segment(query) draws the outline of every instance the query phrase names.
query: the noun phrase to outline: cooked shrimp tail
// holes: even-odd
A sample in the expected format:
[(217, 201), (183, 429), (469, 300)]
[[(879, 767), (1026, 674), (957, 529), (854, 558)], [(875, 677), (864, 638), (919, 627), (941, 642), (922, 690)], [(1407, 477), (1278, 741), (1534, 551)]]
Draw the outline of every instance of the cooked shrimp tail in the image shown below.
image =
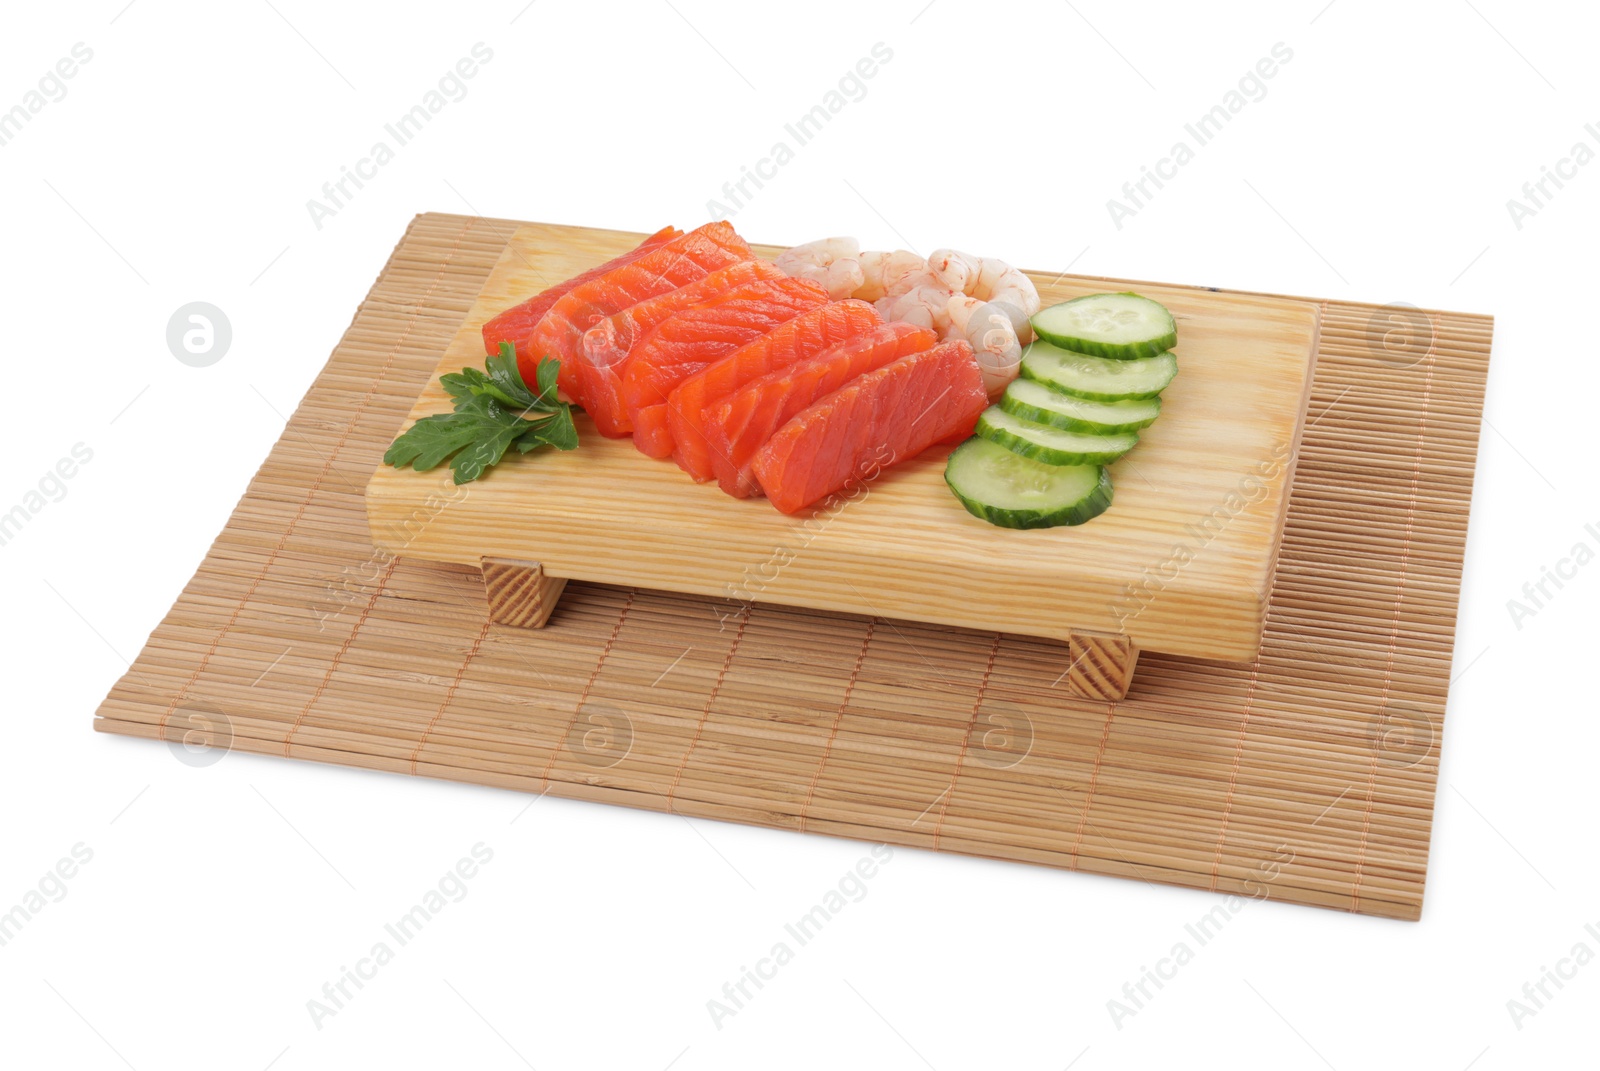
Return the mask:
[(991, 398), (997, 397), (1018, 374), (1021, 358), (1021, 345), (1007, 309), (998, 304), (958, 293), (948, 298), (947, 313), (949, 332), (946, 337), (964, 338), (971, 344), (983, 375), (984, 386)]

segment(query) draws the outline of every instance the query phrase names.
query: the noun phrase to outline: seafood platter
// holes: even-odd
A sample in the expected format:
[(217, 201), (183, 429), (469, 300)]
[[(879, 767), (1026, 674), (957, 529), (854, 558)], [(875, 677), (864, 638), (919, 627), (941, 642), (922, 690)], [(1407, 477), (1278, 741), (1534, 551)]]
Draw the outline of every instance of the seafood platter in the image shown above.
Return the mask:
[(1320, 320), (1315, 302), (1162, 286), (1112, 288), (1083, 277), (1027, 272), (996, 258), (952, 249), (865, 251), (850, 237), (786, 247), (752, 246), (724, 221), (685, 231), (669, 227), (648, 236), (534, 223), (517, 231), (366, 491), (373, 542), (394, 555), (479, 567), (494, 620), (508, 626), (559, 627), (558, 597), (568, 579), (700, 594), (722, 615), (761, 602), (1061, 640), (1063, 678), (1076, 693), (1115, 700), (1127, 692), (1140, 649), (1223, 662), (1250, 662), (1258, 651), (1306, 407)]

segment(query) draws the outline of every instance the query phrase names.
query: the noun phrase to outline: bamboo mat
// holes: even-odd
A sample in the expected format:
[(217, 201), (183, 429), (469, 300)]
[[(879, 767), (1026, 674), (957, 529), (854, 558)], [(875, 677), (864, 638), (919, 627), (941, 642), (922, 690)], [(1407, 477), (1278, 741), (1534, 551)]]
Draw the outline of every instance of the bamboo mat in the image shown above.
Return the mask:
[(1470, 493), (1493, 322), (1486, 317), (1324, 302), (1316, 378), (1261, 655), (1253, 665), (1216, 665), (1145, 653), (1128, 699), (1114, 705), (1073, 699), (1063, 683), (1065, 645), (1020, 637), (572, 582), (544, 631), (490, 627), (476, 570), (383, 556), (369, 542), (361, 490), (518, 224), (432, 213), (416, 219), (195, 576), (97, 713), (96, 730), (144, 737), (211, 740), (241, 750), (431, 776), (690, 815), (978, 855), (1408, 919), (1420, 915)]

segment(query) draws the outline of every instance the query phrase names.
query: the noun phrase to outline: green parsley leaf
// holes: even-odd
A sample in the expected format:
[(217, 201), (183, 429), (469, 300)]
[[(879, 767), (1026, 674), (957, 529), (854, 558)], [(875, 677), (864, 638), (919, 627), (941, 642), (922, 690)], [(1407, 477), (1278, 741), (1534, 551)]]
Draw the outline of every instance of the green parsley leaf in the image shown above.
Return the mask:
[(424, 417), (396, 439), (384, 456), (385, 464), (427, 472), (449, 459), (456, 484), (470, 483), (503, 459), (513, 444), (522, 455), (547, 444), (561, 450), (575, 449), (579, 443), (570, 405), (557, 400), (558, 360), (546, 357), (537, 366), (537, 393), (529, 389), (519, 372), (513, 347), (503, 342), (499, 353), (487, 358), (484, 370), (469, 368), (441, 376), (441, 385), (453, 399), (454, 412)]
[(477, 427), (450, 414), (441, 414), (422, 418), (390, 447), (384, 458), (385, 463), (401, 468), (409, 465), (419, 471), (427, 471), (436, 467), (453, 454), (467, 446), (479, 436)]
[(536, 372), (537, 386), (540, 398), (553, 402), (556, 398), (558, 374), (560, 364), (558, 360), (546, 357), (539, 362)]
[(481, 370), (467, 368), (458, 373), (448, 373), (441, 377), (441, 384), (452, 397), (461, 398), (470, 397), (483, 391), (487, 383), (487, 378)]
[[(486, 363), (488, 386), (487, 391), (503, 403), (514, 409), (530, 409), (540, 406), (543, 399), (530, 392), (524, 383), (519, 371), (513, 349), (509, 343), (502, 344), (501, 353), (487, 358)], [(553, 394), (549, 401), (554, 401)]]
[(562, 451), (576, 449), (579, 444), (577, 432), (570, 410), (564, 410), (536, 423), (515, 441), (519, 452), (525, 453), (542, 445), (550, 445)]

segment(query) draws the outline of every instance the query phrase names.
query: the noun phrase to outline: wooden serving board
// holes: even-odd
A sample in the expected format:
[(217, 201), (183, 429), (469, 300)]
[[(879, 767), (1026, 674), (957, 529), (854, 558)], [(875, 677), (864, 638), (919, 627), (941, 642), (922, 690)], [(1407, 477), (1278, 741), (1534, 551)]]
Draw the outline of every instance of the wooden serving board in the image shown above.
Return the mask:
[[(1083, 631), (1120, 634), (1142, 650), (1234, 662), (1251, 661), (1259, 648), (1317, 346), (1320, 316), (1313, 302), (1149, 285), (1141, 292), (1166, 304), (1178, 319), (1180, 373), (1163, 397), (1163, 413), (1132, 453), (1111, 467), (1116, 499), (1108, 512), (1083, 526), (1036, 531), (1003, 530), (968, 515), (942, 482), (947, 446), (896, 466), (848, 498), (828, 499), (803, 516), (784, 516), (763, 499), (734, 500), (712, 484), (697, 485), (672, 462), (647, 459), (627, 440), (605, 439), (581, 416), (579, 450), (512, 459), (444, 500), (437, 476), (378, 466), (365, 494), (372, 537), (378, 548), (404, 557), (476, 565), (486, 557), (538, 562), (548, 576), (1062, 639)], [(482, 323), (544, 288), (635, 246), (642, 235), (535, 223), (518, 228), (410, 414), (407, 422), (452, 408), (437, 375), (483, 364)], [(1092, 283), (1032, 273), (1045, 305), (1096, 291)]]

